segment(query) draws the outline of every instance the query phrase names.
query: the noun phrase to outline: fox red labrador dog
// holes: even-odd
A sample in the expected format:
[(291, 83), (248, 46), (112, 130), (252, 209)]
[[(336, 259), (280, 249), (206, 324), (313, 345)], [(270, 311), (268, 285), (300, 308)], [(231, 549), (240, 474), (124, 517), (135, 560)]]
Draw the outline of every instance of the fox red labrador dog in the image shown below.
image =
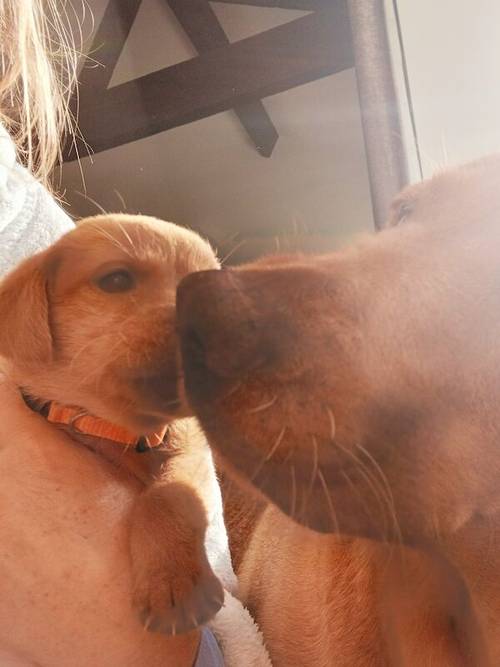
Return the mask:
[(492, 157), (444, 173), (407, 189), (395, 200), (386, 230), (328, 256), (271, 257), (231, 270), (198, 272), (184, 279), (178, 290), (178, 318), (189, 399), (228, 475), (237, 480), (254, 518), (238, 534), (236, 552), (242, 595), (256, 615), (276, 666), (500, 666), (500, 157)]

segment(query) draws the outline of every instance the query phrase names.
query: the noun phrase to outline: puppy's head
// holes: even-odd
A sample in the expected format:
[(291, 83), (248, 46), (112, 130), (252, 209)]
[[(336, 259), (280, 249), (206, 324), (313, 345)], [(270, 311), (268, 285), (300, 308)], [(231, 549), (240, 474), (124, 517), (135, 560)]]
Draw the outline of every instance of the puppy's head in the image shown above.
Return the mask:
[(394, 205), (389, 229), (331, 256), (266, 259), (231, 271), (197, 273), (186, 278), (178, 289), (178, 309), (188, 396), (211, 441), (228, 465), (292, 516), (313, 528), (371, 537), (403, 537), (408, 540), (427, 540), (455, 532), (478, 514), (486, 514), (500, 502), (497, 479), (500, 472), (500, 382), (497, 375), (500, 364), (500, 158), (491, 159), (442, 174), (401, 194)]
[(172, 224), (141, 216), (107, 215), (87, 219), (47, 250), (25, 261), (0, 283), (0, 311), (3, 317), (0, 332), (0, 355), (7, 360), (9, 371), (19, 385), (35, 397), (81, 407), (95, 415), (126, 427), (140, 434), (150, 432), (173, 417), (183, 413), (182, 388), (178, 366), (174, 316), (175, 290), (181, 278), (192, 271), (217, 267), (217, 261), (209, 245), (194, 233)]

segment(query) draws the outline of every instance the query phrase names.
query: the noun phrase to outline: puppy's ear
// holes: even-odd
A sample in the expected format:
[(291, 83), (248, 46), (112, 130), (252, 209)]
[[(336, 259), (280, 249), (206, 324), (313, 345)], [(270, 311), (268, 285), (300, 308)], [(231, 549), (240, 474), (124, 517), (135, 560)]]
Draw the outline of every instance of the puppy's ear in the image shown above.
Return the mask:
[(0, 282), (0, 355), (18, 365), (49, 362), (52, 357), (52, 339), (49, 321), (49, 307), (47, 287), (47, 251), (36, 255), (23, 262)]

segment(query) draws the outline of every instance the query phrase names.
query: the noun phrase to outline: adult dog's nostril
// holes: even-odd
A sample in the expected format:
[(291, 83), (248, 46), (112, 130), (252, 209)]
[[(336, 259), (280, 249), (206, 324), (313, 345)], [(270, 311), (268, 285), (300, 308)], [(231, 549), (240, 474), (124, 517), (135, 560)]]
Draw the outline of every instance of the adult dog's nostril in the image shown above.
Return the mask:
[(193, 362), (199, 365), (205, 364), (205, 347), (201, 335), (194, 327), (190, 326), (183, 331), (183, 347), (185, 351), (190, 357)]

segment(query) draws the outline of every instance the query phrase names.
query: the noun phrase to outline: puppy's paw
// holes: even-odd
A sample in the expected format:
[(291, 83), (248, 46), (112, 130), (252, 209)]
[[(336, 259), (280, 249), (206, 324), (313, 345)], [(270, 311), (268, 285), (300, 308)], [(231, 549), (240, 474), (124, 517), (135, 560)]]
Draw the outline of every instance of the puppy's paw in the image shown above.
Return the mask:
[[(198, 494), (189, 483), (170, 482), (162, 485), (154, 485), (138, 498), (132, 515), (130, 540), (133, 582), (133, 603), (144, 626), (150, 630), (172, 635), (188, 632), (209, 621), (222, 606), (224, 597), (223, 587), (212, 570), (207, 558), (204, 545), (207, 522), (205, 508)], [(178, 465), (183, 460), (179, 456)]]
[(195, 559), (179, 559), (179, 554), (169, 561), (163, 554), (163, 563), (147, 563), (135, 564), (135, 582), (133, 603), (142, 623), (148, 630), (173, 635), (189, 632), (206, 623), (216, 614), (223, 604), (224, 594), (222, 585), (213, 572), (205, 556)]

